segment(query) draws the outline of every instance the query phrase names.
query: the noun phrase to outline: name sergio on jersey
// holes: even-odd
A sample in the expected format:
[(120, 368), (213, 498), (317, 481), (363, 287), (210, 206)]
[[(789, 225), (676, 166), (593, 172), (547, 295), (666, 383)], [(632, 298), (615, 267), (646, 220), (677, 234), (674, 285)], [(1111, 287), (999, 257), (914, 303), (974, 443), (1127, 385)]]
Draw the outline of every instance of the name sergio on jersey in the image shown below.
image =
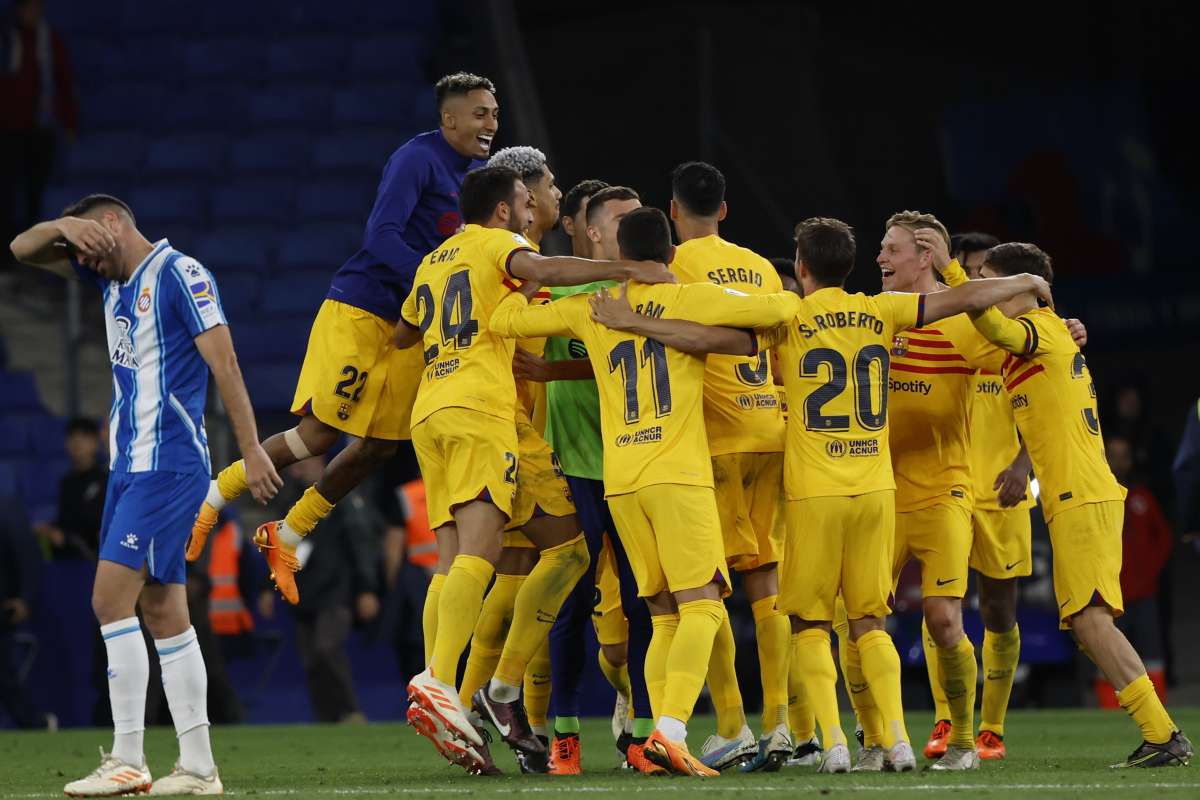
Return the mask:
[(659, 425), (655, 425), (630, 433), (622, 434), (616, 437), (615, 442), (617, 447), (658, 442), (662, 441), (662, 427)]
[(707, 277), (712, 283), (720, 285), (735, 283), (748, 284), (761, 288), (763, 279), (760, 272), (742, 267), (728, 267), (716, 269), (707, 273)]
[(879, 441), (876, 437), (871, 439), (831, 440), (826, 445), (827, 456), (837, 459), (848, 455), (852, 457), (867, 457), (879, 455)]
[(884, 322), (870, 313), (854, 311), (838, 311), (820, 314), (812, 318), (812, 324), (802, 323), (798, 326), (799, 333), (806, 339), (811, 337), (824, 330), (853, 327), (869, 329), (881, 336), (884, 329)]

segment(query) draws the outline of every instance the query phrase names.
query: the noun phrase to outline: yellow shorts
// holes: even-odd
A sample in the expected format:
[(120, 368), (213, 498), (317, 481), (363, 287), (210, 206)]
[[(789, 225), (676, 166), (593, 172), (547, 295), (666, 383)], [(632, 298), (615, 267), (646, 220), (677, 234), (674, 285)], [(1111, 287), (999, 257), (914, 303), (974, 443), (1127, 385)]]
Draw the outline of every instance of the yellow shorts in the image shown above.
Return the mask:
[(396, 440), (410, 438), (411, 411), (424, 367), (420, 346), (399, 351), (393, 344), (394, 324), (371, 313), (327, 298), (321, 305), (313, 324), (291, 407), (292, 413), (302, 416), (310, 413), (323, 423), (352, 436)]
[(735, 570), (744, 571), (779, 562), (784, 534), (782, 500), (783, 452), (772, 453), (730, 453), (712, 457), (714, 488), (720, 520), (727, 563)]
[(517, 437), (512, 421), (464, 408), (451, 407), (437, 410), (415, 425), (412, 432), (414, 447), (427, 493), (427, 510), (431, 530), (454, 521), (452, 511), (459, 506), (477, 499), (488, 499), (511, 518), (516, 485), (517, 465)]
[(1060, 628), (1069, 629), (1068, 619), (1091, 604), (1097, 594), (1112, 610), (1114, 617), (1123, 614), (1123, 600), (1120, 583), (1122, 561), (1124, 502), (1115, 500), (1086, 504), (1061, 511), (1048, 521), (1052, 550), (1054, 589), (1059, 608)]
[(965, 507), (951, 503), (939, 503), (922, 509), (896, 513), (895, 540), (892, 571), (893, 587), (902, 569), (911, 557), (917, 558), (922, 564), (922, 597), (962, 597), (966, 594), (968, 579), (968, 564), (971, 551), (972, 532), (970, 511)]
[[(551, 447), (531, 424), (519, 421), (515, 423), (520, 464), (517, 474), (517, 490), (510, 522), (506, 527), (506, 531), (516, 531), (536, 516), (554, 516), (559, 517), (574, 514), (575, 510), (569, 488), (556, 456)], [(511, 537), (506, 536), (505, 546), (528, 547), (534, 546), (524, 534)]]
[(884, 617), (890, 613), (892, 554), (895, 538), (894, 490), (882, 490), (862, 495), (816, 497), (787, 502), (785, 506), (786, 532), (785, 553), (780, 565), (779, 594), (776, 606), (781, 612), (809, 621), (833, 621), (838, 593), (842, 593), (848, 617), (856, 620), (866, 616)]
[(628, 622), (624, 614), (621, 598), (618, 573), (608, 534), (604, 534), (602, 547), (597, 557), (596, 582), (596, 593), (592, 616), (598, 642), (602, 645), (614, 645), (628, 641)]
[(970, 567), (986, 577), (1001, 580), (1032, 575), (1031, 522), (1029, 508), (996, 509), (976, 509), (972, 513), (973, 537), (969, 562)]
[(729, 593), (730, 582), (725, 560), (718, 513), (713, 490), (709, 487), (675, 484), (655, 484), (632, 492), (608, 497), (609, 507), (628, 557), (638, 586), (639, 596), (648, 597), (667, 591), (675, 592), (702, 587), (716, 580), (723, 584), (723, 596)]

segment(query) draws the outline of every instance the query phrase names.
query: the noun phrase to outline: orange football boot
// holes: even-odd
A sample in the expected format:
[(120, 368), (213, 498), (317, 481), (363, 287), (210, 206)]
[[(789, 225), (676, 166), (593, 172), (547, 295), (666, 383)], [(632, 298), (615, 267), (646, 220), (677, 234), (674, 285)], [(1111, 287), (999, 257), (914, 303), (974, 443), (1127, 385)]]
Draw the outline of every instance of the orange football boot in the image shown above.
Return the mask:
[(976, 748), (981, 759), (1002, 759), (1006, 758), (1006, 748), (1003, 740), (1003, 736), (989, 730), (982, 730), (978, 736), (976, 742)]
[(645, 744), (630, 743), (626, 753), (626, 762), (629, 767), (647, 775), (656, 776), (669, 775), (667, 770), (650, 761), (645, 754)]
[(937, 721), (928, 741), (923, 749), (924, 757), (932, 760), (941, 758), (946, 752), (952, 728), (951, 721), (942, 719)]
[(549, 774), (554, 775), (577, 775), (582, 773), (581, 764), (581, 747), (579, 735), (574, 733), (556, 734), (551, 746)]
[(193, 562), (200, 558), (205, 546), (208, 537), (218, 519), (218, 511), (207, 502), (203, 502), (201, 507), (193, 524), (193, 528), (186, 547), (185, 557), (188, 562)]
[(644, 751), (647, 759), (674, 774), (701, 777), (717, 777), (721, 773), (706, 766), (697, 758), (691, 755), (684, 743), (672, 742), (656, 730), (645, 742)]
[(293, 548), (280, 541), (278, 537), (279, 521), (272, 521), (259, 526), (254, 537), (254, 541), (260, 552), (264, 554), (270, 569), (270, 576), (286, 601), (295, 606), (299, 601), (299, 595), (293, 573), (300, 571), (300, 564)]

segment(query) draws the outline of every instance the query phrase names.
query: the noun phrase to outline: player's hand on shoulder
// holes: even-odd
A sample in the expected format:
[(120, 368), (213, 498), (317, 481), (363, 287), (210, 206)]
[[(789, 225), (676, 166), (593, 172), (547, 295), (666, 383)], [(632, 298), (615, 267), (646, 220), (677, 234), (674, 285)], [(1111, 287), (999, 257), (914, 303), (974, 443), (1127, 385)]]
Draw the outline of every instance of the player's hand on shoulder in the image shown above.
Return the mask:
[(243, 454), (245, 466), (247, 485), (252, 495), (257, 502), (264, 504), (273, 498), (284, 483), (261, 445), (256, 445)]
[(676, 276), (670, 272), (666, 265), (660, 262), (650, 261), (628, 261), (627, 265), (628, 269), (628, 279), (645, 284), (672, 283), (678, 282)]
[(919, 228), (913, 234), (919, 249), (928, 250), (932, 256), (932, 266), (940, 272), (951, 262), (948, 246), (944, 238), (934, 228)]
[(74, 217), (63, 217), (56, 221), (58, 229), (62, 236), (80, 256), (99, 258), (108, 255), (115, 247), (115, 240), (111, 233), (96, 221)]
[(1088, 338), (1086, 328), (1082, 321), (1076, 318), (1065, 319), (1066, 327), (1077, 347), (1082, 348), (1087, 344)]
[(1023, 277), (1032, 283), (1032, 289), (1036, 294), (1039, 299), (1046, 303), (1049, 308), (1053, 310), (1054, 304), (1050, 284), (1042, 277), (1035, 275), (1026, 273)]
[(637, 315), (630, 305), (627, 296), (627, 287), (624, 287), (620, 295), (615, 295), (606, 288), (602, 288), (593, 294), (589, 299), (592, 320), (613, 330), (629, 330), (637, 321)]
[(513, 368), (514, 376), (519, 380), (526, 380), (543, 383), (551, 380), (550, 365), (548, 361), (517, 346), (514, 353)]

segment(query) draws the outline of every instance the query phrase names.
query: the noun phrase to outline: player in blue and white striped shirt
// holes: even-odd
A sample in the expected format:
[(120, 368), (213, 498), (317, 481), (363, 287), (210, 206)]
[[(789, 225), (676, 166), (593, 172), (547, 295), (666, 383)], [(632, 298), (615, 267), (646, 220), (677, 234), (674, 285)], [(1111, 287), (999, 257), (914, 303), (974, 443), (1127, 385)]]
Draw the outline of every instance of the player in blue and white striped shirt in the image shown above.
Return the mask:
[(132, 211), (123, 201), (107, 195), (89, 195), (65, 210), (61, 218), (37, 224), (14, 239), (10, 248), (19, 261), (95, 285), (102, 292), (114, 393), (110, 419), (110, 469), (93, 602), (107, 651), (109, 684), (115, 731), (113, 750), (93, 773), (64, 787), (71, 796), (100, 796), (136, 792), (152, 788), (142, 746), (149, 662), (135, 608), (139, 604), (158, 651), (164, 687), (180, 743), (180, 757), (174, 772), (153, 784), (151, 794), (217, 794), (222, 789), (209, 744), (206, 671), (186, 605), (184, 551), (196, 510), (208, 491), (211, 467), (203, 418), (209, 370), (213, 373), (246, 464), (248, 484), (255, 498), (265, 503), (283, 483), (259, 443), (253, 413), (241, 375), (213, 276), (197, 261), (172, 248), (165, 239), (152, 244), (138, 231)]

